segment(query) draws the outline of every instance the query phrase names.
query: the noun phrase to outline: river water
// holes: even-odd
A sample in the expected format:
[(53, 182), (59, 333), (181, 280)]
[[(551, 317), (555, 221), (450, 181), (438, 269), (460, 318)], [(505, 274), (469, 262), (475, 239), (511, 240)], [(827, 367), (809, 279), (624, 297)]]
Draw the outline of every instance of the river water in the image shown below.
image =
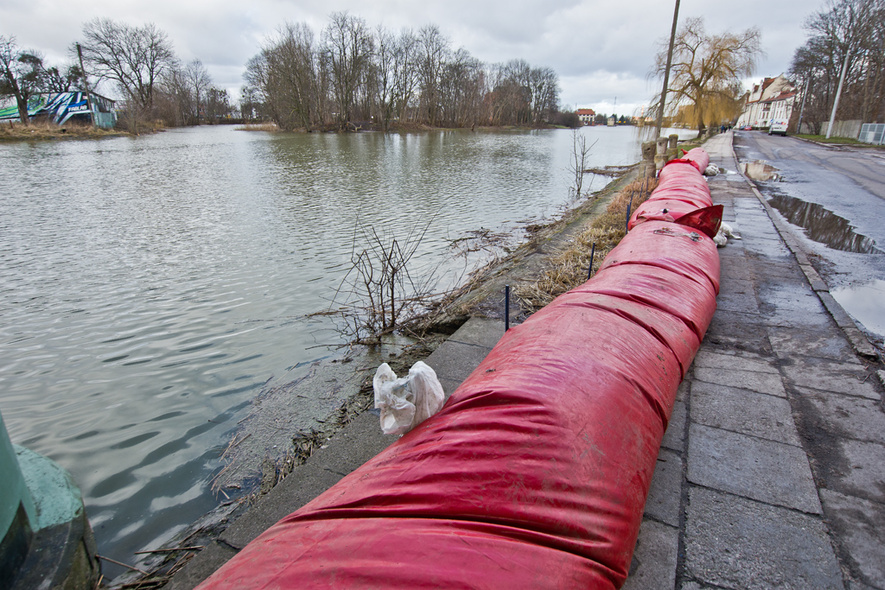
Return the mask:
[[(83, 494), (101, 554), (130, 562), (134, 551), (155, 548), (217, 504), (208, 483), (220, 467), (219, 458), (254, 396), (268, 380), (332, 353), (344, 339), (331, 318), (304, 316), (327, 308), (349, 265), (356, 227), (374, 228), (388, 236), (404, 236), (417, 227), (429, 227), (416, 256), (416, 269), (436, 269), (439, 289), (457, 283), (478, 259), (457, 257), (450, 243), (480, 228), (519, 236), (525, 224), (549, 219), (574, 204), (569, 195), (572, 131), (490, 132), (443, 131), (418, 134), (269, 134), (222, 127), (181, 129), (139, 138), (0, 144), (0, 408), (13, 441), (52, 458), (72, 473)], [(583, 128), (593, 146), (587, 166), (624, 165), (639, 161), (639, 140), (635, 128)], [(592, 190), (602, 188), (606, 179), (595, 178)]]

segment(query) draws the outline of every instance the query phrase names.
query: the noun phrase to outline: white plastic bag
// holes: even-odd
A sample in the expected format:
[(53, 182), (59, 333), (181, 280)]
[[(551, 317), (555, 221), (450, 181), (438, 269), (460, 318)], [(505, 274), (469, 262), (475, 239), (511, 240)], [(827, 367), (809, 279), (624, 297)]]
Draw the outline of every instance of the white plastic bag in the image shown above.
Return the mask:
[(380, 420), (382, 431), (386, 434), (404, 434), (438, 411), (444, 403), (444, 391), (432, 368), (423, 362), (417, 361), (410, 370), (408, 375), (399, 379), (386, 362), (379, 366), (373, 379), (375, 408), (380, 409)]
[(723, 247), (726, 245), (728, 238), (740, 240), (741, 236), (734, 233), (732, 227), (726, 223), (722, 222), (717, 234), (713, 239), (717, 247)]

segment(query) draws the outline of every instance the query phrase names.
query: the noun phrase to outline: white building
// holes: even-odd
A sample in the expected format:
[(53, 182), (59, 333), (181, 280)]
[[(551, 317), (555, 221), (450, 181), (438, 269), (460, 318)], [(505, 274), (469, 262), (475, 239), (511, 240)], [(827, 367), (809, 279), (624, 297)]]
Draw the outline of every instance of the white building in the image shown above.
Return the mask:
[(594, 124), (595, 120), (595, 111), (592, 109), (577, 109), (576, 113), (579, 119), (583, 125), (590, 125)]
[(756, 129), (769, 128), (774, 121), (780, 121), (789, 122), (794, 105), (798, 97), (798, 93), (796, 89), (782, 74), (774, 78), (766, 78), (759, 84), (754, 85), (748, 97), (742, 113), (736, 122), (738, 127), (750, 126)]

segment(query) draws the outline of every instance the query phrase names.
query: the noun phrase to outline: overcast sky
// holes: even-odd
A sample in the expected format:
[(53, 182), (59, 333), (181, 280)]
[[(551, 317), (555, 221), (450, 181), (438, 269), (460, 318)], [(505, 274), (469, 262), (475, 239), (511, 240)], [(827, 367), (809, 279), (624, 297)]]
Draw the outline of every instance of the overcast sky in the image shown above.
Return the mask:
[[(41, 51), (50, 65), (67, 63), (67, 47), (82, 38), (82, 23), (99, 16), (136, 25), (152, 22), (168, 34), (178, 57), (185, 63), (197, 57), (204, 63), (217, 86), (229, 89), (233, 101), (238, 100), (245, 63), (258, 52), (266, 39), (284, 22), (306, 22), (319, 35), (332, 11), (347, 11), (366, 20), (372, 29), (381, 23), (390, 30), (434, 24), (450, 39), (454, 50), (461, 46), (486, 64), (520, 58), (535, 66), (552, 67), (559, 75), (562, 105), (569, 108), (590, 107), (601, 113), (636, 114), (660, 88), (660, 82), (647, 79), (659, 43), (669, 36), (675, 0), (626, 0), (622, 3), (598, 0), (378, 0), (369, 3), (352, 0), (150, 0), (6, 0), (0, 4), (0, 35), (15, 36), (20, 46)], [(795, 49), (804, 43), (806, 36), (802, 26), (809, 14), (822, 8), (824, 0), (681, 0), (679, 18), (704, 17), (707, 32), (741, 31), (754, 26), (759, 27), (766, 56), (760, 60), (754, 79), (787, 72)]]

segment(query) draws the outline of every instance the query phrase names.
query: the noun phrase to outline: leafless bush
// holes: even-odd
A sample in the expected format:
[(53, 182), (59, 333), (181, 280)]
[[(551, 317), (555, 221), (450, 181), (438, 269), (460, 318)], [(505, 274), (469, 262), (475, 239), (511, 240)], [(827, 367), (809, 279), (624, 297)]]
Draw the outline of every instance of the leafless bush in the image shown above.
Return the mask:
[(574, 184), (571, 188), (574, 193), (573, 197), (578, 198), (582, 195), (583, 181), (584, 174), (587, 172), (587, 160), (592, 149), (596, 142), (594, 142), (588, 145), (586, 136), (580, 133), (578, 129), (572, 130), (573, 142), (573, 150), (571, 155), (570, 170), (574, 177)]
[[(430, 272), (421, 277), (416, 277), (411, 274), (409, 266), (420, 246), (433, 220), (422, 227), (414, 226), (402, 240), (378, 232), (375, 227), (370, 227), (358, 222), (354, 234), (350, 268), (339, 286), (334, 299), (343, 304), (341, 309), (345, 333), (356, 342), (375, 342), (383, 335), (391, 333), (399, 326), (419, 313), (433, 296), (430, 286), (434, 279), (434, 273)], [(361, 249), (358, 244), (368, 244)]]

